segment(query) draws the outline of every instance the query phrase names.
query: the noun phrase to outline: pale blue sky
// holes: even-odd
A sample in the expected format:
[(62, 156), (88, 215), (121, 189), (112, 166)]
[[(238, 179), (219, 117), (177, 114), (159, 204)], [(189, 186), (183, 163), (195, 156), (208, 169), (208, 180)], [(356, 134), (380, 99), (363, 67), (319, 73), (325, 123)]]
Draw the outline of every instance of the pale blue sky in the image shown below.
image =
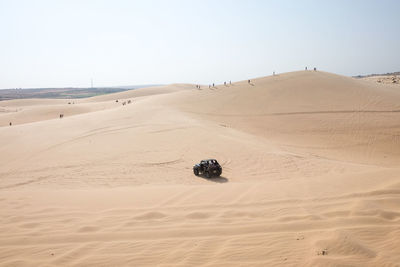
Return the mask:
[(143, 0), (133, 1), (111, 0), (107, 1), (41, 0), (32, 1), (0, 0), (0, 88), (90, 86), (90, 78), (94, 79), (94, 86), (149, 84), (162, 84), (180, 82), (210, 84), (270, 75), (273, 71), (284, 72), (302, 69), (307, 66), (346, 75), (400, 71), (400, 1), (307, 1), (215, 0), (159, 1)]

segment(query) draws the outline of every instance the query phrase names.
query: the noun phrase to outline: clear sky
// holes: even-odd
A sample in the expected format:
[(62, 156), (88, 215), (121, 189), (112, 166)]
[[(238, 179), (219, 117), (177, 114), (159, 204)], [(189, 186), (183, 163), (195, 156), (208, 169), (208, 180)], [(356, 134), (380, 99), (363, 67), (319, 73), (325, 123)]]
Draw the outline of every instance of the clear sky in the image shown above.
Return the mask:
[(38, 0), (32, 1), (0, 0), (0, 88), (89, 86), (92, 77), (96, 86), (151, 84), (163, 84), (181, 82), (208, 84), (213, 82), (234, 81), (269, 75), (273, 72), (285, 72), (303, 69), (307, 66), (344, 75), (351, 75), (400, 71), (400, 1), (392, 0), (375, 1), (365, 0), (332, 1), (308, 0), (297, 1), (239, 0), (190, 0), (182, 1), (166, 0), (162, 1), (96, 0)]

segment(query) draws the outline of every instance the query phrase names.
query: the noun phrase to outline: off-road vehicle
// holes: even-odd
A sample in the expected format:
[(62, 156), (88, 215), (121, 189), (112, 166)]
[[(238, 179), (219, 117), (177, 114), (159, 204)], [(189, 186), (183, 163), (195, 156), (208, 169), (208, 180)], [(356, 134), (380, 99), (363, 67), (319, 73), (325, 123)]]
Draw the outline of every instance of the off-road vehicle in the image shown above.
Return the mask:
[(220, 165), (217, 161), (216, 159), (205, 159), (207, 160), (202, 160), (200, 163), (193, 166), (193, 171), (196, 176), (198, 176), (202, 174), (206, 176), (205, 177), (209, 178), (213, 176), (220, 176), (222, 173), (222, 169)]

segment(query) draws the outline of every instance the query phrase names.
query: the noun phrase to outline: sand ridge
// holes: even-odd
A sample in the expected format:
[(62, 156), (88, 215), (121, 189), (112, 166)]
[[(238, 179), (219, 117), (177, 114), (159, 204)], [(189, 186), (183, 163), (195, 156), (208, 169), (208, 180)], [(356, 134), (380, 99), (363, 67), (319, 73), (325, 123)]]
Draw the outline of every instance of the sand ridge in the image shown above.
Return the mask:
[[(360, 266), (395, 265), (399, 263), (400, 203), (399, 163), (400, 159), (400, 91), (392, 87), (318, 71), (300, 71), (216, 86), (174, 85), (142, 89), (78, 100), (76, 104), (66, 104), (64, 100), (32, 100), (0, 102), (0, 163), (0, 228), (0, 265), (9, 266), (55, 265), (101, 266), (120, 265), (153, 266), (227, 265), (266, 266), (330, 266), (345, 265)], [(213, 179), (194, 177), (191, 166), (202, 158), (218, 158), (223, 168), (222, 177)], [(63, 119), (56, 118), (59, 112), (66, 112)], [(9, 119), (17, 121), (16, 125), (8, 126)], [(120, 104), (131, 99), (131, 105)]]

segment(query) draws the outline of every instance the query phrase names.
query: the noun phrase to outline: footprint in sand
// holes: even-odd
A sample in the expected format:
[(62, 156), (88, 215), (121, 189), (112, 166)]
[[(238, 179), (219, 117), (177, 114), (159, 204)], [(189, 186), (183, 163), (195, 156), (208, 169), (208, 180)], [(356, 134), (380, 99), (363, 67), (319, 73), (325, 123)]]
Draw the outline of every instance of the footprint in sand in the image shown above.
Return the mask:
[(79, 228), (77, 232), (83, 233), (90, 232), (95, 232), (99, 230), (99, 228), (94, 226), (82, 226), (84, 227)]
[(189, 213), (186, 217), (190, 219), (206, 219), (212, 216), (208, 213), (198, 212), (192, 212), (194, 213)]
[(158, 212), (148, 212), (141, 215), (134, 217), (134, 219), (139, 220), (148, 220), (157, 219), (161, 219), (165, 217), (166, 217), (166, 215), (162, 213)]

